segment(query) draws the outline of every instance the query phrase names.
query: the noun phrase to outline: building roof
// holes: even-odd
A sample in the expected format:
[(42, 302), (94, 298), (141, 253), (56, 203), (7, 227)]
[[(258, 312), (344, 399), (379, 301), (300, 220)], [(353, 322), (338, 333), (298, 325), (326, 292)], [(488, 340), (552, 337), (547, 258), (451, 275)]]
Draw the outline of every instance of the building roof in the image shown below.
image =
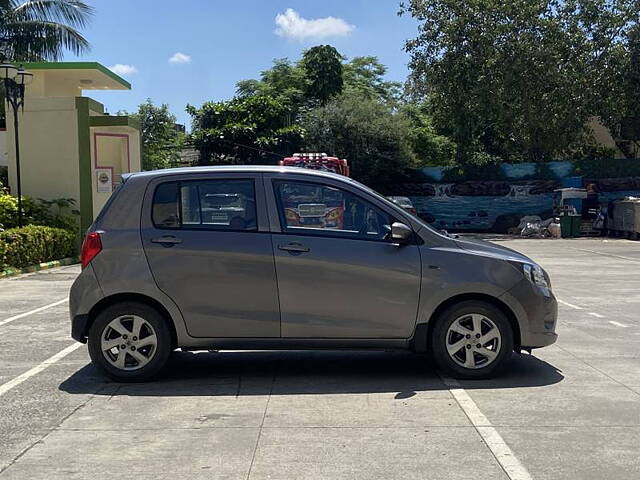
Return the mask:
[(67, 83), (73, 84), (83, 90), (131, 90), (131, 84), (98, 62), (35, 62), (33, 63), (25, 63), (22, 65), (24, 69), (32, 72), (41, 71), (47, 71), (47, 76), (54, 77)]

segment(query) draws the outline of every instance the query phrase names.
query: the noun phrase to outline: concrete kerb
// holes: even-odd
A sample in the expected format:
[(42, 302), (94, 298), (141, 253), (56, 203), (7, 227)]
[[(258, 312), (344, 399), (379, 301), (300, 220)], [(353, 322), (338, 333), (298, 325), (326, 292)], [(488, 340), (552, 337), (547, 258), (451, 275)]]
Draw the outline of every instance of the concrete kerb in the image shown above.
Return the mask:
[(79, 257), (69, 257), (63, 259), (40, 263), (40, 264), (27, 267), (21, 269), (13, 268), (8, 268), (0, 272), (0, 279), (14, 276), (27, 273), (32, 273), (38, 271), (45, 270), (57, 267), (75, 264), (80, 262)]

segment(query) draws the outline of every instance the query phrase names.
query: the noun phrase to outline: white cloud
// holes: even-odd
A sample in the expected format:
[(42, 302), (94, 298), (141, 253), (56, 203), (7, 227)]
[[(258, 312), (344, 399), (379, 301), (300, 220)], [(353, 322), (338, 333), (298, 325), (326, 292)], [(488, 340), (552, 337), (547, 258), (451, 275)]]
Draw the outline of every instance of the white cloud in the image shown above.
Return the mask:
[(180, 52), (177, 52), (171, 56), (168, 61), (172, 64), (183, 64), (190, 63), (191, 61), (191, 56)]
[(110, 70), (119, 75), (129, 75), (137, 73), (137, 69), (135, 66), (126, 64), (116, 64), (114, 65), (109, 67)]
[(291, 8), (287, 8), (285, 12), (277, 15), (275, 21), (277, 27), (275, 31), (277, 35), (301, 41), (311, 39), (320, 39), (329, 37), (346, 36), (350, 34), (356, 27), (348, 23), (344, 20), (340, 18), (332, 17), (313, 19), (306, 19), (301, 17), (299, 13)]

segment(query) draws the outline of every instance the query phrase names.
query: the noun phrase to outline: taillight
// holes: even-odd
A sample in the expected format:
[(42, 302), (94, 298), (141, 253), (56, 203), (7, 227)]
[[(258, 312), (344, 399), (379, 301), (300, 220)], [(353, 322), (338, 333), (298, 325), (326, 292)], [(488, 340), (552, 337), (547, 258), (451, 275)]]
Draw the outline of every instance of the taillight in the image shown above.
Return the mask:
[(83, 269), (89, 264), (102, 249), (102, 245), (100, 235), (98, 232), (89, 232), (84, 239), (81, 250), (81, 265)]

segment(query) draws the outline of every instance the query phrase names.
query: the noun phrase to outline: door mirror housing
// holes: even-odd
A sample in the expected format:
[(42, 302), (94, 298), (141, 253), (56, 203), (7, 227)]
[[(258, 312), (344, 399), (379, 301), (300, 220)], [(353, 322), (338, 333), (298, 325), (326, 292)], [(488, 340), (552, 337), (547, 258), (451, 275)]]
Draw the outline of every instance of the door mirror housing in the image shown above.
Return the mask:
[(391, 226), (391, 240), (393, 243), (404, 244), (408, 243), (413, 233), (412, 229), (404, 223), (398, 222), (394, 222)]

